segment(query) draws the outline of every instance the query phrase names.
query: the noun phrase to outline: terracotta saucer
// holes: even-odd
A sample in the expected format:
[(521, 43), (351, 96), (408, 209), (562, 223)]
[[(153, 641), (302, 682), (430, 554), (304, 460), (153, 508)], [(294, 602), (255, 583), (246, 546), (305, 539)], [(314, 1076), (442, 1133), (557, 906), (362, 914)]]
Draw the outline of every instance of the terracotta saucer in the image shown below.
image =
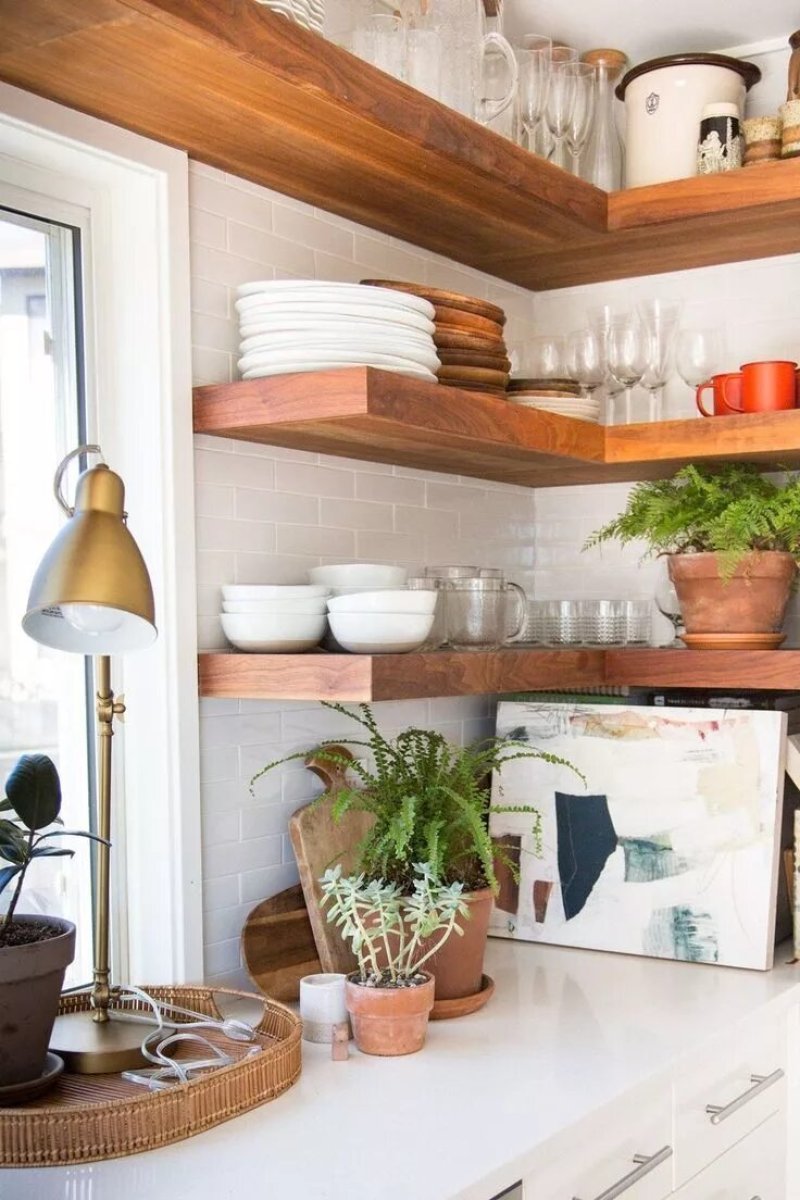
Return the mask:
[(681, 639), (691, 649), (746, 650), (770, 650), (777, 649), (787, 637), (785, 633), (745, 633), (735, 634), (717, 633), (687, 634), (681, 635)]
[(437, 330), (444, 330), (448, 332), (469, 332), (498, 339), (502, 339), (503, 333), (502, 326), (498, 323), (480, 315), (449, 307), (436, 305), (434, 321)]
[(389, 288), (406, 292), (420, 296), (435, 305), (444, 305), (483, 316), (501, 325), (505, 323), (506, 315), (502, 308), (487, 301), (461, 293), (439, 289), (422, 284), (384, 280), (360, 280), (361, 284)]
[(33, 1099), (47, 1091), (55, 1082), (64, 1070), (64, 1060), (54, 1053), (48, 1050), (42, 1074), (35, 1079), (0, 1087), (0, 1108), (14, 1106)]
[(488, 975), (483, 974), (479, 991), (469, 996), (454, 999), (435, 1001), (430, 1016), (430, 1020), (442, 1020), (455, 1018), (471, 1014), (483, 1008), (492, 996), (495, 989), (495, 983)]
[(502, 337), (488, 337), (472, 333), (441, 328), (437, 327), (433, 336), (435, 345), (442, 348), (457, 350), (471, 350), (485, 352), (506, 354), (506, 346)]

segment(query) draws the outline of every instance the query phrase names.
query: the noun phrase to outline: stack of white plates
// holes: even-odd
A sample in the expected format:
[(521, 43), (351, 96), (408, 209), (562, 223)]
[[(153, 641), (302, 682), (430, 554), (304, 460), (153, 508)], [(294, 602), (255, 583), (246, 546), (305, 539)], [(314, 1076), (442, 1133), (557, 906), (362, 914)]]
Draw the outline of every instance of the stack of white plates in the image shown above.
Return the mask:
[(327, 631), (326, 607), (329, 588), (319, 585), (227, 585), (222, 588), (223, 600), (220, 619), (226, 639), (238, 649), (251, 652), (274, 653), (298, 653), (317, 646)]
[(256, 0), (275, 12), (292, 20), (303, 27), (322, 34), (324, 21), (324, 0)]
[(238, 367), (244, 379), (296, 372), (341, 368), (355, 365), (372, 366), (434, 381), (440, 365), (434, 342), (434, 307), (427, 301), (413, 295), (386, 289), (321, 281), (282, 280), (249, 282), (238, 287), (236, 304), (240, 325), (240, 357)]
[(590, 397), (582, 397), (554, 396), (550, 393), (540, 393), (518, 391), (508, 394), (507, 399), (515, 405), (532, 408), (599, 424), (601, 412), (600, 402)]

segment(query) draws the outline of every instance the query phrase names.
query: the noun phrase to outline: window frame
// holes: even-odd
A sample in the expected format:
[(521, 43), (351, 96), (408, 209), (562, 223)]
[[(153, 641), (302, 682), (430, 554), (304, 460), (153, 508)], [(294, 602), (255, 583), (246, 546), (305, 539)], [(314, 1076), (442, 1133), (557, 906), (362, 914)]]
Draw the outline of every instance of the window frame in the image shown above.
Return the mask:
[(87, 400), (91, 438), (100, 441), (106, 461), (124, 477), (131, 529), (148, 563), (154, 589), (159, 637), (152, 648), (112, 660), (114, 688), (125, 693), (128, 721), (116, 727), (112, 831), (124, 822), (124, 847), (115, 864), (118, 960), (131, 982), (180, 982), (202, 978), (202, 922), (198, 712), (196, 674), (196, 603), (189, 267), (188, 162), (186, 154), (4, 84), (0, 84), (0, 178), (10, 187), (52, 198), (55, 219), (58, 202), (87, 209), (90, 228), (84, 255)]

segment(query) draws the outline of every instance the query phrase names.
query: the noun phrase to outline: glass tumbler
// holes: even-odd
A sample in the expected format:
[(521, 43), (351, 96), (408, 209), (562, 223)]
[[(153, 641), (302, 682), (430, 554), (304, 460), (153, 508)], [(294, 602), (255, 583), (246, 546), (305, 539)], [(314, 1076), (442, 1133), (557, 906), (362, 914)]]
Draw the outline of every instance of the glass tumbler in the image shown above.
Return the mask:
[(580, 608), (583, 642), (588, 645), (609, 645), (622, 644), (625, 636), (625, 602), (617, 600), (588, 600), (580, 602)]
[(543, 639), (545, 644), (550, 646), (569, 645), (580, 645), (583, 637), (582, 619), (580, 602), (572, 600), (551, 600), (543, 603)]
[(438, 649), (446, 643), (447, 639), (446, 616), (446, 600), (442, 580), (424, 575), (408, 577), (405, 586), (411, 590), (436, 590), (438, 594), (434, 614), (434, 622), (429, 635), (420, 650), (429, 650)]
[[(493, 578), (451, 579), (446, 589), (447, 632), (450, 645), (457, 650), (485, 650), (498, 649), (507, 642), (519, 640), (525, 624), (527, 613), (527, 603), (524, 591), (517, 585)], [(509, 604), (516, 604), (516, 616), (509, 633)]]
[(626, 645), (640, 645), (645, 646), (650, 644), (652, 631), (652, 606), (650, 600), (630, 600), (622, 602), (623, 606), (624, 640)]

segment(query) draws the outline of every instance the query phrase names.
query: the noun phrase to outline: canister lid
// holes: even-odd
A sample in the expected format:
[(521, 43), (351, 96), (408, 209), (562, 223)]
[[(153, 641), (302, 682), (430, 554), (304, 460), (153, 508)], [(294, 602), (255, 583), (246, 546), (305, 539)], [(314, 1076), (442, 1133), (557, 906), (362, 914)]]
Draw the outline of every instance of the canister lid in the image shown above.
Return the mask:
[(741, 115), (739, 107), (736, 103), (719, 101), (707, 104), (702, 108), (702, 119), (718, 117), (723, 117), (740, 118)]
[(642, 75), (665, 67), (676, 66), (714, 66), (736, 71), (743, 79), (747, 91), (761, 79), (761, 70), (756, 64), (730, 56), (711, 53), (686, 53), (666, 56), (646, 61), (630, 69), (617, 86), (615, 93), (620, 100), (624, 100), (626, 88), (635, 79)]

